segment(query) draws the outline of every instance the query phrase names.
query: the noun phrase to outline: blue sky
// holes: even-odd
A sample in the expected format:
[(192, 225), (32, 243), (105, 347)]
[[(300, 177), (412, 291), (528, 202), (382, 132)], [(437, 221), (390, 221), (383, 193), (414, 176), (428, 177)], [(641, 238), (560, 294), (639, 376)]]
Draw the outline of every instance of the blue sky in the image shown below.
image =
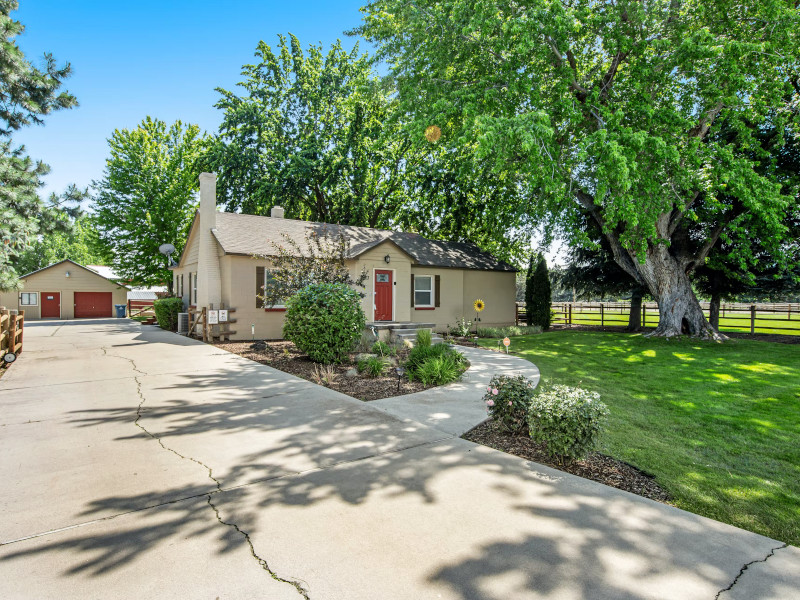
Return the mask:
[(313, 1), (280, 1), (230, 0), (224, 3), (199, 0), (124, 1), (64, 0), (20, 0), (20, 9), (11, 15), (25, 25), (27, 31), (17, 39), (26, 56), (38, 63), (44, 52), (52, 53), (60, 64), (69, 61), (75, 70), (65, 87), (77, 97), (80, 107), (48, 116), (44, 126), (26, 128), (14, 136), (15, 141), (26, 145), (29, 155), (50, 165), (52, 171), (46, 178), (43, 193), (59, 192), (72, 182), (82, 187), (101, 177), (107, 152), (107, 140), (115, 128), (134, 128), (147, 114), (170, 123), (178, 119), (197, 124), (211, 133), (217, 130), (221, 112), (212, 107), (218, 97), (215, 87), (232, 89), (240, 79), (240, 66), (250, 62), (259, 39), (274, 46), (280, 33), (295, 33), (304, 46), (320, 42), (327, 47), (339, 37), (348, 49), (357, 41), (343, 34), (360, 23), (360, 0)]

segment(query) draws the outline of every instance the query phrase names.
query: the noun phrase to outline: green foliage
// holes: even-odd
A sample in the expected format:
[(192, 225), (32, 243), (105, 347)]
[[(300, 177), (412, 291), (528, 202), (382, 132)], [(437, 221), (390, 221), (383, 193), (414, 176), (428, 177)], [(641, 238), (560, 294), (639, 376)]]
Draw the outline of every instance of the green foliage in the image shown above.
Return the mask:
[(253, 214), (268, 214), (273, 205), (283, 205), (289, 218), (363, 226), (389, 226), (392, 216), (409, 198), (408, 186), (402, 185), (404, 169), (418, 161), (406, 136), (400, 135), (392, 92), (380, 83), (368, 57), (359, 53), (357, 45), (349, 54), (337, 41), (326, 54), (321, 46), (311, 44), (305, 53), (298, 39), (291, 34), (288, 40), (282, 35), (275, 51), (262, 40), (256, 48), (256, 63), (242, 67), (241, 95), (219, 88), (221, 97), (215, 106), (224, 112), (219, 136), (208, 157), (211, 167), (221, 174), (218, 190), (228, 209)]
[(491, 380), (483, 397), (489, 415), (504, 431), (514, 434), (522, 434), (527, 427), (528, 408), (534, 393), (534, 383), (521, 375), (514, 376), (500, 375), (495, 375)]
[(378, 340), (374, 343), (371, 348), (371, 352), (383, 356), (394, 356), (398, 353), (396, 347), (389, 344), (383, 341)]
[(182, 252), (195, 210), (195, 193), (199, 188), (199, 158), (208, 143), (197, 125), (184, 125), (178, 120), (169, 127), (165, 122), (147, 117), (134, 129), (116, 129), (109, 140), (110, 152), (102, 180), (95, 183), (97, 193), (94, 204), (95, 217), (101, 237), (114, 253), (113, 268), (122, 279), (135, 286), (172, 285), (172, 278), (166, 259), (157, 249), (162, 243), (174, 244), (178, 256)]
[(416, 371), (415, 376), (419, 381), (425, 385), (443, 385), (454, 381), (458, 379), (463, 371), (462, 367), (458, 359), (452, 353), (446, 353), (439, 356), (433, 356), (424, 361)]
[(357, 366), (360, 373), (364, 373), (373, 378), (382, 375), (388, 368), (388, 364), (382, 357), (369, 357), (359, 361)]
[(432, 342), (432, 334), (431, 330), (427, 329), (417, 329), (416, 336), (416, 346), (431, 346)]
[(507, 326), (505, 327), (479, 327), (477, 331), (478, 338), (502, 338), (515, 336), (541, 334), (543, 329), (539, 326)]
[[(362, 267), (360, 274), (354, 278), (348, 265), (350, 258), (351, 238), (336, 226), (327, 224), (307, 231), (303, 244), (286, 235), (281, 242), (273, 242), (274, 252), (263, 258), (268, 258), (272, 265), (269, 270), (270, 278), (262, 296), (265, 306), (279, 305), (303, 288), (312, 283), (338, 283), (363, 289), (369, 276), (366, 267)], [(364, 296), (363, 292), (359, 292), (360, 297)]]
[(95, 224), (90, 216), (82, 215), (77, 219), (70, 222), (71, 227), (64, 231), (56, 231), (43, 235), (14, 261), (15, 268), (19, 274), (29, 273), (65, 259), (70, 259), (82, 265), (109, 265), (113, 257), (100, 239)]
[(292, 342), (313, 361), (326, 364), (341, 363), (360, 340), (365, 324), (365, 317), (360, 305), (360, 298), (357, 292), (344, 284), (336, 283), (322, 283), (308, 285), (286, 301), (287, 308), (283, 328), (283, 336)]
[(583, 458), (595, 447), (608, 415), (608, 409), (601, 401), (598, 393), (563, 385), (541, 386), (531, 401), (528, 411), (528, 423), (531, 437), (536, 441), (545, 443), (547, 453), (561, 463)]
[(527, 327), (533, 325), (534, 299), (534, 290), (533, 279), (538, 257), (534, 254), (531, 254), (526, 274), (524, 295), (526, 323)]
[(459, 337), (467, 337), (470, 333), (473, 322), (469, 320), (464, 317), (460, 317), (453, 326), (448, 326), (448, 330), (451, 335)]
[(409, 379), (421, 381), (427, 385), (441, 385), (458, 379), (465, 370), (470, 366), (464, 355), (446, 344), (428, 345), (417, 344), (409, 353), (405, 366)]
[(551, 286), (546, 261), (544, 255), (540, 254), (538, 259), (536, 268), (531, 279), (532, 297), (531, 304), (527, 306), (528, 318), (532, 325), (540, 327), (545, 331), (549, 329), (552, 320), (551, 305)]
[(46, 165), (27, 156), (25, 148), (14, 144), (11, 138), (12, 133), (26, 126), (43, 123), (42, 117), (54, 111), (77, 106), (77, 100), (68, 92), (59, 90), (72, 71), (69, 63), (59, 68), (51, 54), (45, 54), (44, 69), (35, 68), (16, 43), (16, 37), (23, 32), (25, 26), (11, 18), (10, 13), (18, 8), (16, 0), (5, 0), (0, 3), (0, 291), (16, 289), (20, 272), (15, 265), (16, 258), (25, 252), (36, 239), (37, 234), (47, 232), (46, 224), (58, 214), (58, 207), (44, 204), (38, 196), (38, 189), (42, 184), (41, 178), (50, 171)]
[(159, 325), (163, 329), (173, 331), (177, 331), (178, 313), (183, 312), (184, 306), (181, 298), (170, 297), (168, 298), (156, 299), (154, 302), (154, 312)]
[[(682, 2), (619, 3), (491, 0), (408, 3), (403, 0), (373, 0), (364, 9), (364, 23), (357, 31), (378, 47), (378, 57), (390, 65), (402, 107), (412, 115), (409, 131), (418, 137), (432, 122), (442, 126), (442, 144), (475, 146), (478, 157), (494, 160), (499, 171), (513, 164), (528, 188), (521, 210), (540, 219), (547, 232), (558, 231), (576, 245), (586, 241), (578, 218), (586, 210), (602, 230), (620, 267), (654, 296), (664, 317), (658, 335), (678, 335), (685, 318), (693, 336), (710, 334), (686, 275), (704, 262), (722, 236), (743, 231), (755, 224), (778, 263), (794, 248), (783, 216), (796, 210), (796, 198), (787, 193), (774, 169), (757, 169), (767, 158), (756, 137), (765, 122), (777, 130), (776, 147), (781, 147), (785, 133), (797, 130), (800, 118), (796, 109), (800, 13), (790, 1), (689, 0)], [(723, 121), (734, 136), (717, 135)], [(741, 245), (734, 253), (745, 260), (748, 249)]]

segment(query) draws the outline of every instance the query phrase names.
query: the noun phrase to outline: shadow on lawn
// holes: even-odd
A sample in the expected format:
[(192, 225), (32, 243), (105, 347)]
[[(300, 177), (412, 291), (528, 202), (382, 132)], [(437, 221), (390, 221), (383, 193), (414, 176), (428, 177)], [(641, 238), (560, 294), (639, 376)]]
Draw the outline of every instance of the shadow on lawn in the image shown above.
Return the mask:
[[(141, 425), (181, 455), (208, 466), (226, 491), (209, 495), (224, 520), (251, 534), (256, 551), (281, 574), (281, 566), (307, 559), (298, 548), (323, 548), (333, 540), (349, 540), (339, 560), (351, 560), (346, 549), (368, 547), (377, 562), (392, 561), (390, 549), (404, 556), (422, 556), (411, 571), (422, 571), (431, 584), (445, 587), (456, 598), (519, 598), (529, 593), (599, 598), (688, 597), (677, 587), (666, 593), (657, 586), (692, 580), (707, 598), (729, 584), (743, 563), (763, 557), (774, 544), (769, 540), (706, 522), (699, 517), (544, 468), (526, 468), (523, 461), (458, 440), (409, 422), (400, 422), (360, 402), (303, 381), (290, 379), (258, 364), (243, 361), (235, 368), (168, 378), (141, 378)], [(110, 514), (131, 513), (113, 520), (4, 548), (4, 560), (18, 560), (44, 553), (65, 553), (71, 555), (61, 574), (99, 576), (135, 562), (144, 552), (206, 534), (218, 535), (217, 553), (224, 554), (247, 542), (220, 523), (205, 499), (215, 486), (199, 463), (197, 484), (96, 499), (88, 504), (80, 517), (88, 520)], [(76, 427), (102, 427), (108, 423), (131, 423), (131, 438), (145, 435), (132, 424), (130, 405), (69, 414)], [(291, 506), (334, 510), (335, 518), (299, 523)], [(412, 535), (374, 535), (389, 519), (402, 519), (400, 526)], [(441, 540), (429, 536), (441, 521), (452, 523)], [(402, 578), (419, 576), (399, 568), (396, 589), (402, 589)], [(304, 531), (301, 545), (296, 530)]]

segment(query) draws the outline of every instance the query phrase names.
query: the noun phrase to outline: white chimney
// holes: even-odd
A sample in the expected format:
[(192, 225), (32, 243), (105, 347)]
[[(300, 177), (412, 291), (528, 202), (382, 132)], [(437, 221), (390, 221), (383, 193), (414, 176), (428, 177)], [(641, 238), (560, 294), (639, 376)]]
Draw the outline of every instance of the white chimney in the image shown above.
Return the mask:
[(274, 218), (284, 218), (284, 210), (282, 207), (278, 206), (274, 206), (271, 210), (270, 216)]
[(200, 192), (198, 250), (197, 287), (197, 307), (208, 307), (212, 305), (217, 310), (221, 301), (221, 278), (217, 243), (212, 233), (212, 229), (216, 228), (216, 174), (210, 173), (201, 173), (199, 178), (200, 182)]

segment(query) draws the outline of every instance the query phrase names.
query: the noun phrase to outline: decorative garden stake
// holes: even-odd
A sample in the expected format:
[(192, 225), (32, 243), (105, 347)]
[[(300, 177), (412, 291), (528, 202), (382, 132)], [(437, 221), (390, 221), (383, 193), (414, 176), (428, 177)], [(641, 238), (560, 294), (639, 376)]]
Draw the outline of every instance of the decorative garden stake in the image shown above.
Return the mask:
[(253, 342), (255, 339), (255, 325), (253, 324), (251, 324), (251, 331)]
[(503, 340), (503, 344), (505, 347), (507, 355), (509, 353), (510, 339), (507, 337), (506, 336)]
[(478, 299), (474, 302), (473, 306), (476, 311), (476, 318), (475, 322), (476, 326), (476, 330), (475, 332), (477, 337), (478, 331), (478, 322), (481, 320), (478, 313), (482, 312), (485, 308), (485, 304), (482, 299)]

